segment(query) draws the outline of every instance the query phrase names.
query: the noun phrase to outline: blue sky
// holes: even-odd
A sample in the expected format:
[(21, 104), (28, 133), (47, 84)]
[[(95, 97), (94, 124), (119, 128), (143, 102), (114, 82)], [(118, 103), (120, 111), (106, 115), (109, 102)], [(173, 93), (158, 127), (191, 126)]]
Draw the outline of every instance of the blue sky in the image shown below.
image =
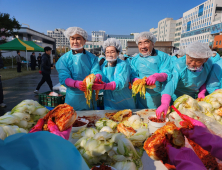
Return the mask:
[(85, 29), (90, 36), (92, 31), (104, 30), (108, 34), (122, 34), (126, 35), (135, 32), (149, 31), (150, 28), (157, 27), (158, 21), (168, 17), (178, 19), (188, 10), (206, 1), (204, 0), (134, 0), (0, 0), (0, 13), (9, 13), (11, 17), (15, 17), (21, 24), (24, 23), (30, 25), (30, 28), (40, 32), (47, 33), (47, 30), (53, 30), (56, 28), (62, 28), (66, 29), (72, 26), (77, 26)]

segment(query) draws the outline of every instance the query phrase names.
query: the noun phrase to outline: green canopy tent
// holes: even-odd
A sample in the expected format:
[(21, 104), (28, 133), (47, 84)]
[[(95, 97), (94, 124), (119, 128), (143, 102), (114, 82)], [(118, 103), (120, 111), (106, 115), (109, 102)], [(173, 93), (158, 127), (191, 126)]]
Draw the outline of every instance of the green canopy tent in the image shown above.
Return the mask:
[(23, 41), (17, 38), (13, 40), (4, 44), (0, 45), (0, 50), (14, 51), (17, 50), (22, 51), (26, 51), (27, 68), (28, 71), (28, 66), (27, 51), (34, 51), (43, 52), (44, 50), (44, 49), (33, 42), (31, 41)]
[(38, 45), (32, 41), (23, 41), (24, 43), (34, 48), (34, 50), (27, 50), (29, 51), (42, 52), (44, 52), (44, 48)]

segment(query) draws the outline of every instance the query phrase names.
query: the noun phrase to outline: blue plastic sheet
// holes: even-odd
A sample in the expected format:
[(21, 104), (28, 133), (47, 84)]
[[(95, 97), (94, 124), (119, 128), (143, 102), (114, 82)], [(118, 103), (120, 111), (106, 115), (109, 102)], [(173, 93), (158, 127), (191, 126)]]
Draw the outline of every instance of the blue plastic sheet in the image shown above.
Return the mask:
[(66, 140), (59, 136), (52, 134), (49, 132), (44, 132), (39, 132), (31, 133), (27, 134), (21, 133), (9, 136), (4, 141), (0, 139), (0, 151), (1, 149), (0, 158), (0, 169), (15, 170), (13, 169), (22, 170), (28, 170), (32, 169), (39, 170), (72, 170), (76, 169), (77, 170), (90, 170), (82, 157), (79, 152), (72, 143)]

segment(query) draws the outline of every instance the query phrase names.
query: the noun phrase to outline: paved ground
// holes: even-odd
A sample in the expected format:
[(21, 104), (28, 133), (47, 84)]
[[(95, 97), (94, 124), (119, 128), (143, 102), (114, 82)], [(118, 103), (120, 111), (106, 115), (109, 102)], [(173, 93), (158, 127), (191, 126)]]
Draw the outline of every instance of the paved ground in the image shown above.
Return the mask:
[[(8, 80), (2, 81), (3, 85), (4, 103), (8, 105), (7, 106), (6, 108), (0, 108), (0, 116), (7, 112), (7, 111), (11, 111), (11, 109), (23, 100), (28, 99), (30, 99), (38, 101), (38, 95), (35, 95), (33, 92), (36, 88), (38, 84), (41, 79), (42, 75), (38, 73), (34, 73), (34, 74), (16, 78)], [(58, 73), (57, 73), (56, 69), (53, 69), (52, 72), (51, 77), (53, 84), (53, 86), (59, 83)], [(50, 90), (50, 89), (47, 83), (45, 82), (40, 89), (39, 92), (42, 93)]]

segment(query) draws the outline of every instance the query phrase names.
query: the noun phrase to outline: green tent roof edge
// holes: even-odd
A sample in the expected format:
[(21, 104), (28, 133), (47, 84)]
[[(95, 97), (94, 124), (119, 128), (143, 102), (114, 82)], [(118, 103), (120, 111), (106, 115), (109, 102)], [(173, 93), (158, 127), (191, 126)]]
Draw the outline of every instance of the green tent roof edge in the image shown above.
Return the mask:
[(10, 41), (0, 45), (0, 50), (11, 51), (19, 51), (17, 50), (22, 51), (26, 51), (27, 47), (30, 48), (34, 48), (25, 43), (21, 40), (17, 38), (16, 38)]
[(23, 42), (30, 46), (34, 48), (34, 50), (29, 50), (27, 51), (40, 52), (44, 52), (44, 48), (36, 44), (35, 42), (31, 41), (26, 41), (22, 40)]

